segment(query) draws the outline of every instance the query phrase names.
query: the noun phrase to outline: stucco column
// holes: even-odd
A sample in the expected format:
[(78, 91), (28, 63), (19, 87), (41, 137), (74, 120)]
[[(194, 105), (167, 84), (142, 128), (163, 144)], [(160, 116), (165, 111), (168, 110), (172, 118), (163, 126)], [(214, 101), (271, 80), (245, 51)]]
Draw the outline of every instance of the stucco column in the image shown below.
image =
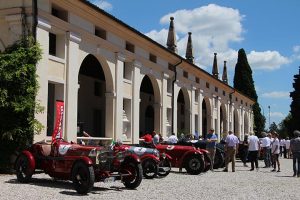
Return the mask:
[(220, 128), (221, 124), (220, 116), (221, 118), (220, 113), (220, 102), (221, 98), (217, 96), (216, 99), (217, 97), (216, 104), (217, 104), (216, 107), (216, 115), (217, 123), (215, 133), (218, 134), (219, 138), (218, 136), (218, 140), (220, 140), (221, 130), (221, 126)]
[(106, 104), (105, 113), (105, 137), (114, 138), (114, 115), (116, 115), (116, 113), (114, 109), (116, 101), (116, 94), (113, 92), (109, 92), (105, 93), (105, 106)]
[(202, 123), (202, 117), (203, 119), (202, 112), (202, 105), (204, 97), (203, 95), (204, 91), (200, 89), (199, 91), (198, 104), (198, 113), (199, 113), (198, 117), (199, 133), (199, 137), (202, 136), (203, 136), (203, 135), (202, 128), (203, 130)]
[(132, 81), (133, 85), (132, 92), (132, 143), (138, 143), (139, 141), (139, 120), (140, 114), (139, 116), (140, 106), (140, 81), (141, 83), (140, 76), (140, 69), (142, 66), (142, 64), (138, 61), (134, 61), (133, 64), (133, 77)]
[(161, 100), (162, 104), (161, 111), (161, 133), (163, 137), (167, 137), (167, 129), (166, 125), (167, 119), (167, 96), (168, 98), (167, 91), (167, 83), (169, 76), (167, 73), (163, 73), (162, 75), (162, 79), (161, 96)]
[(229, 121), (230, 119), (229, 126), (229, 131), (234, 131), (234, 124), (235, 126), (234, 122), (235, 124), (234, 119), (234, 103), (231, 103), (229, 106)]
[(78, 80), (78, 74), (80, 66), (79, 59), (79, 44), (81, 41), (81, 37), (73, 32), (67, 32), (67, 42), (66, 73), (65, 71), (66, 76), (65, 93), (66, 97), (65, 104), (65, 139), (69, 141), (77, 141), (77, 115), (78, 95), (78, 87), (79, 89)]
[[(177, 99), (180, 88), (178, 85), (179, 81), (177, 80), (176, 79), (174, 86), (174, 90), (173, 95), (174, 93), (173, 102), (174, 107), (173, 110), (173, 117), (174, 115), (173, 122), (173, 128), (172, 132), (176, 134), (177, 134)], [(180, 136), (179, 134), (178, 136)]]
[(114, 138), (112, 139), (116, 140), (121, 138), (123, 130), (123, 73), (124, 67), (125, 57), (126, 56), (121, 53), (116, 53), (115, 73), (115, 87), (116, 95), (115, 114), (116, 112), (115, 119), (115, 125)]
[[(35, 118), (45, 127), (42, 132), (41, 134), (37, 135), (34, 136), (34, 142), (40, 141), (46, 138), (47, 130), (47, 115), (48, 87), (48, 73), (47, 75), (48, 69), (48, 56), (42, 56), (41, 60), (37, 63), (36, 69), (37, 79), (39, 86), (36, 98), (36, 100), (40, 102), (40, 105), (44, 107), (45, 109), (43, 113), (35, 113)], [(42, 52), (48, 52), (49, 46), (49, 32), (48, 32), (51, 28), (51, 26), (49, 22), (43, 20), (43, 24), (38, 18), (38, 24), (36, 32), (36, 38), (40, 45)]]
[(197, 88), (192, 86), (191, 89), (191, 95), (190, 106), (191, 104), (190, 109), (190, 129), (192, 136), (195, 132), (195, 113), (194, 109), (195, 101), (195, 91)]

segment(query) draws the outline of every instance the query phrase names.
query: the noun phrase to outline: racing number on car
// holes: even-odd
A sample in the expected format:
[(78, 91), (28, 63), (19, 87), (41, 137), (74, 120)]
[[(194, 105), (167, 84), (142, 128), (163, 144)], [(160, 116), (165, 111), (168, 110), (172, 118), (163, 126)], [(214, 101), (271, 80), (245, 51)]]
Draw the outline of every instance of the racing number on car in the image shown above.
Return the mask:
[(166, 149), (169, 150), (173, 150), (175, 146), (173, 145), (168, 145)]
[(59, 152), (59, 154), (64, 155), (65, 155), (71, 146), (72, 145), (60, 145), (58, 150)]
[(135, 146), (134, 151), (137, 155), (143, 155), (146, 151), (148, 149), (141, 147), (136, 147)]

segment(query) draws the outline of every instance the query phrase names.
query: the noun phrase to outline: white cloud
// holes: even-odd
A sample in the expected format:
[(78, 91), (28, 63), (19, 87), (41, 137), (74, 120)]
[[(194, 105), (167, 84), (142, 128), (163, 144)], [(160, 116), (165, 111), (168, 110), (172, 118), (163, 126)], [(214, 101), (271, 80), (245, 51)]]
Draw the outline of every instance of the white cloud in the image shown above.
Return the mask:
[[(177, 34), (177, 40), (178, 54), (185, 57), (186, 46), (187, 42), (187, 33), (192, 31), (192, 36), (194, 52), (195, 62), (198, 66), (210, 72), (212, 68), (213, 58), (213, 53), (218, 52), (218, 59), (219, 73), (222, 73), (223, 65), (223, 61), (226, 60), (229, 70), (235, 67), (237, 60), (238, 51), (229, 47), (230, 43), (237, 43), (243, 40), (242, 34), (246, 31), (243, 29), (242, 22), (245, 16), (240, 13), (239, 10), (214, 4), (208, 4), (210, 5), (200, 7), (190, 10), (183, 9), (167, 14), (160, 19), (161, 24), (168, 27), (170, 20), (170, 16), (174, 17), (175, 30)], [(283, 56), (278, 51), (265, 51), (263, 52), (251, 51), (248, 58), (251, 67), (255, 69), (273, 70), (278, 69), (283, 65), (289, 63), (289, 59)], [(167, 36), (167, 28), (160, 30), (153, 30), (146, 34), (151, 38), (165, 46), (166, 46)]]
[[(170, 16), (174, 16), (175, 30), (177, 34), (177, 40), (178, 54), (184, 57), (187, 43), (187, 33), (192, 31), (192, 36), (195, 61), (202, 68), (206, 68), (211, 69), (213, 58), (213, 53), (218, 52), (219, 69), (221, 70), (223, 66), (223, 60), (228, 60), (227, 66), (230, 67), (235, 66), (238, 51), (228, 48), (230, 42), (238, 42), (243, 40), (242, 35), (243, 30), (241, 22), (244, 17), (240, 14), (238, 10), (213, 4), (209, 4), (209, 5), (193, 9), (194, 10), (179, 10), (161, 17), (160, 23), (168, 27), (170, 20)], [(148, 36), (165, 46), (166, 46), (168, 28), (160, 30), (153, 30), (145, 34)]]
[(274, 70), (279, 69), (282, 65), (290, 63), (290, 60), (287, 58), (281, 55), (280, 54), (279, 52), (275, 51), (266, 51), (262, 52), (252, 51), (247, 56), (250, 66), (254, 69), (270, 70)]
[(289, 98), (289, 94), (290, 94), (289, 92), (279, 91), (274, 91), (272, 92), (264, 93), (263, 92), (262, 97), (271, 98)]
[(285, 118), (286, 116), (286, 115), (280, 112), (270, 112), (270, 116), (272, 117), (279, 118)]
[(102, 9), (108, 11), (112, 10), (113, 7), (112, 4), (111, 4), (108, 2), (104, 0), (89, 0), (90, 2)]
[(293, 47), (293, 52), (292, 59), (295, 60), (300, 60), (300, 45), (297, 45)]

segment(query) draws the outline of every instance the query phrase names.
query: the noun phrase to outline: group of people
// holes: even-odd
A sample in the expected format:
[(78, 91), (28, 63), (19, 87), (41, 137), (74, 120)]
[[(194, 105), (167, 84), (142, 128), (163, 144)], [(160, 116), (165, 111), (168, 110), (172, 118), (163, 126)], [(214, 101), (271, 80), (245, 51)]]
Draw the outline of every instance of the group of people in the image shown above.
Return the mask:
[[(231, 131), (228, 132), (228, 134), (224, 140), (225, 145), (224, 149), (225, 153), (225, 165), (224, 172), (228, 172), (228, 166), (231, 161), (232, 163), (232, 172), (235, 172), (235, 166), (236, 154), (238, 153), (240, 146), (243, 146), (243, 150), (240, 151), (246, 151), (242, 154), (241, 159), (245, 167), (247, 167), (247, 160), (249, 159), (251, 166), (250, 171), (258, 170), (259, 168), (258, 162), (258, 158), (261, 152), (263, 153), (264, 162), (265, 164), (264, 168), (268, 168), (273, 167), (272, 172), (280, 172), (280, 165), (279, 156), (286, 153), (286, 158), (293, 157), (293, 168), (294, 172), (293, 176), (300, 177), (300, 131), (296, 130), (294, 133), (295, 137), (291, 140), (287, 139), (283, 141), (278, 138), (278, 133), (274, 131), (270, 133), (262, 133), (263, 138), (261, 140), (256, 136), (252, 133), (245, 136), (244, 140), (240, 142), (238, 137)], [(204, 140), (206, 143), (206, 149), (209, 153), (209, 155), (211, 162), (211, 169), (213, 172), (214, 161), (216, 150), (216, 146), (218, 139), (218, 135), (214, 133), (214, 129), (210, 129)], [(163, 141), (162, 136), (154, 131), (152, 134), (147, 134), (143, 137), (146, 142), (150, 142), (154, 144), (157, 144)], [(187, 137), (178, 138), (174, 132), (165, 142), (169, 144), (174, 144)]]

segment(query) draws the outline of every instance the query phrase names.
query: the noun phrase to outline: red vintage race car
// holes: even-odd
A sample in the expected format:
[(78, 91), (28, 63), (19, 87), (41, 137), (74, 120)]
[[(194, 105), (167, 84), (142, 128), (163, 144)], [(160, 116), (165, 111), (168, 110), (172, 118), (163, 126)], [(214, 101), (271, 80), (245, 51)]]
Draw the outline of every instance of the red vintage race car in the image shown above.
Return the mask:
[(150, 179), (156, 177), (157, 175), (163, 177), (167, 176), (170, 173), (171, 169), (171, 165), (170, 160), (172, 159), (168, 154), (164, 153), (160, 154), (161, 153), (157, 150), (158, 149), (135, 146), (126, 145), (122, 144), (123, 145), (117, 145), (115, 146), (115, 150), (124, 151), (137, 155), (141, 160), (143, 171), (143, 173), (144, 177)]
[[(172, 167), (185, 168), (187, 172), (187, 173), (195, 175), (199, 174), (207, 169), (209, 169), (210, 165), (210, 161), (205, 158), (207, 156), (208, 152), (205, 150), (196, 149), (195, 147), (187, 146), (173, 145), (160, 144), (156, 145), (151, 145), (155, 148), (161, 153), (163, 153), (167, 154), (172, 158), (170, 161)], [(142, 143), (143, 146), (146, 143)]]
[(76, 191), (81, 194), (87, 194), (93, 187), (95, 181), (104, 181), (121, 180), (127, 189), (128, 188), (133, 189), (139, 186), (142, 180), (142, 168), (139, 157), (133, 154), (127, 155), (121, 151), (114, 151), (113, 147), (93, 146), (84, 146), (77, 144), (67, 142), (59, 138), (50, 143), (41, 142), (33, 144), (29, 149), (22, 152), (17, 159), (15, 164), (17, 179), (20, 182), (25, 183), (30, 181), (32, 176), (35, 172), (40, 170), (52, 177), (60, 179), (71, 180)]

